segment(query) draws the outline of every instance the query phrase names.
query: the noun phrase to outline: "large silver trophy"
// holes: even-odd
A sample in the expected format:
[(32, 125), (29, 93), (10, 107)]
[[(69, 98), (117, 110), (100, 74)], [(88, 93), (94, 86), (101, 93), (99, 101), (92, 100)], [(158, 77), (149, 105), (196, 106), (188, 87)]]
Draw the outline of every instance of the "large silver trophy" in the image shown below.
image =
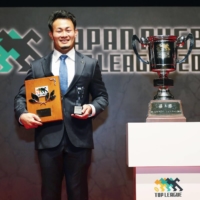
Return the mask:
[[(164, 35), (150, 36), (146, 38), (141, 37), (140, 39), (135, 35), (132, 36), (132, 43), (133, 49), (139, 60), (146, 64), (150, 64), (150, 70), (154, 72), (157, 72), (158, 76), (158, 78), (154, 80), (154, 86), (159, 88), (156, 95), (154, 96), (154, 100), (167, 100), (174, 99), (174, 97), (169, 90), (169, 86), (173, 86), (173, 80), (169, 78), (168, 79), (168, 74), (176, 70), (176, 64), (179, 64), (184, 62), (188, 57), (191, 52), (193, 47), (194, 41), (193, 35), (190, 33), (186, 36), (187, 37), (183, 36), (178, 37), (173, 35)], [(147, 47), (148, 45), (149, 57), (149, 61), (146, 61), (142, 59), (138, 53), (136, 46), (136, 42), (137, 42), (141, 43), (142, 47)], [(177, 57), (177, 51), (178, 47), (182, 47), (186, 42), (189, 38), (190, 44), (189, 49), (186, 55), (182, 60), (178, 60)]]

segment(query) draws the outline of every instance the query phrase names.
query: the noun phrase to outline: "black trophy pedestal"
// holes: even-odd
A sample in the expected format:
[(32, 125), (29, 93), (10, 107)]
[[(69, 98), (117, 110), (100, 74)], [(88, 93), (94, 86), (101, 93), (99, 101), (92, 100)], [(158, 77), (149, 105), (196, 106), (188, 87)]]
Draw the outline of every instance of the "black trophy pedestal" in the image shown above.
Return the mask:
[(173, 86), (173, 80), (168, 78), (157, 78), (159, 79), (154, 79), (154, 86), (156, 87), (165, 86), (169, 86), (167, 87), (172, 86)]
[(146, 122), (186, 122), (186, 119), (183, 113), (181, 101), (179, 100), (151, 100), (149, 104), (148, 110), (148, 114), (146, 120)]

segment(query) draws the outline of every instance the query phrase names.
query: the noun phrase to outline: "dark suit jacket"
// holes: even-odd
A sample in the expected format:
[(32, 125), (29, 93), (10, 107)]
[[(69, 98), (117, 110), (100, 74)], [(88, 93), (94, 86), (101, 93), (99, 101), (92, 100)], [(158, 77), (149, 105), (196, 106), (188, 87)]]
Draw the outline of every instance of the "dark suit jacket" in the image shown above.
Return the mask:
[[(97, 60), (91, 58), (83, 55), (76, 51), (75, 56), (75, 74), (74, 78), (62, 100), (63, 108), (64, 120), (60, 121), (45, 123), (41, 126), (35, 129), (35, 148), (40, 149), (51, 148), (57, 146), (60, 142), (63, 136), (64, 130), (64, 125), (65, 125), (68, 136), (73, 145), (77, 147), (93, 148), (92, 118), (84, 119), (86, 120), (70, 117), (74, 110), (74, 106), (77, 98), (76, 86), (84, 86), (84, 97), (82, 100), (81, 105), (91, 103), (95, 107), (97, 116), (100, 113), (107, 107), (108, 103), (108, 96), (101, 74), (99, 66)], [(51, 63), (52, 53), (42, 58), (31, 63), (31, 67), (26, 76), (25, 80), (40, 78), (44, 77), (53, 76), (51, 69)], [(15, 115), (18, 122), (21, 113), (27, 112), (26, 107), (26, 102), (25, 85), (23, 84), (20, 88), (18, 93), (15, 97), (14, 104)], [(90, 103), (90, 100), (90, 94), (92, 98)]]

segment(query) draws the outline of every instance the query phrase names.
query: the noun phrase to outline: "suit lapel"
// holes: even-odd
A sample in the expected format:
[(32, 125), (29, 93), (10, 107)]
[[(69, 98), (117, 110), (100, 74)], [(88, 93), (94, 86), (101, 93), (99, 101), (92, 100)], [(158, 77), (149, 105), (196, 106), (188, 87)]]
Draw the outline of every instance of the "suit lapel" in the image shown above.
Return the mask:
[(51, 63), (52, 53), (54, 52), (51, 53), (45, 57), (44, 58), (42, 62), (42, 66), (44, 73), (45, 77), (52, 76), (53, 76), (53, 73), (51, 71)]
[(73, 79), (69, 87), (67, 92), (72, 89), (80, 77), (84, 68), (85, 64), (85, 62), (82, 55), (77, 52), (75, 52), (75, 74)]

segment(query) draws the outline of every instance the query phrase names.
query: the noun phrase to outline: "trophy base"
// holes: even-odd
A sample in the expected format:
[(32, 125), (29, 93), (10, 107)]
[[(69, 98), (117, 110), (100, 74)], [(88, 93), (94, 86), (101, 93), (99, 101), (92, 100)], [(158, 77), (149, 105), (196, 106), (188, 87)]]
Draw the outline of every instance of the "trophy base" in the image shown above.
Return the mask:
[(183, 114), (182, 105), (180, 100), (151, 100), (149, 104), (148, 113), (146, 120), (146, 122), (186, 122), (186, 119), (184, 115)]
[(174, 99), (174, 96), (173, 96), (168, 88), (159, 88), (159, 90), (158, 90), (156, 95), (154, 96), (154, 100), (170, 100)]

